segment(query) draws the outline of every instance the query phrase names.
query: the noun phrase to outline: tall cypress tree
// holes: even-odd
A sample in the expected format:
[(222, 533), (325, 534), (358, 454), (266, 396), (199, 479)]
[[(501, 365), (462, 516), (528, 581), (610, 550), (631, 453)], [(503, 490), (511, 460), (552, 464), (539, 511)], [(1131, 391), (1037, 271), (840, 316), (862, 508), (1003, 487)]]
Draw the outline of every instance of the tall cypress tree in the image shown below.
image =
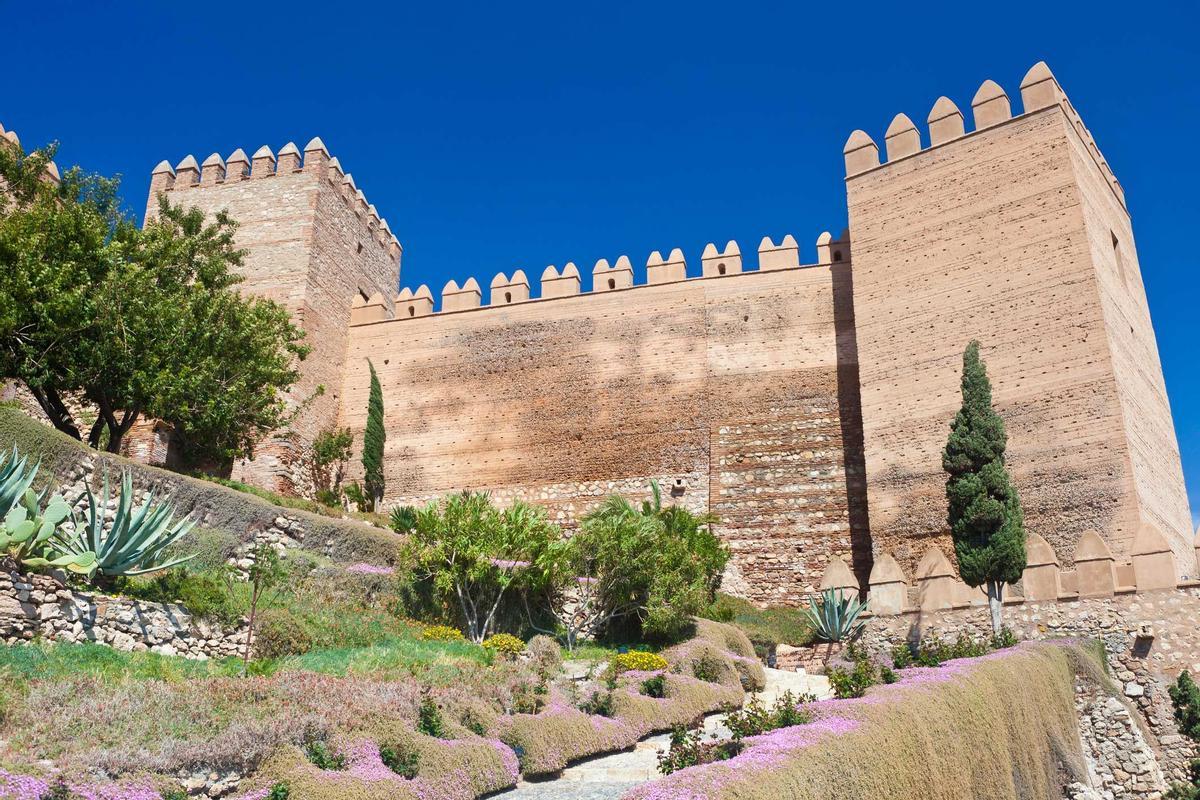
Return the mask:
[(948, 518), (961, 577), (971, 587), (985, 586), (989, 602), (993, 632), (999, 634), (1001, 627), (1001, 605), (1004, 585), (1019, 580), (1026, 565), (1025, 533), (1022, 507), (1005, 465), (1006, 433), (1003, 419), (992, 409), (992, 392), (985, 366), (979, 356), (979, 343), (973, 340), (964, 351), (961, 383), (963, 402), (951, 426), (951, 432), (943, 454), (943, 467), (949, 476), (947, 482)]
[(381, 504), (385, 488), (383, 469), (384, 446), (386, 438), (383, 419), (384, 414), (383, 410), (382, 389), (373, 365), (368, 358), (370, 374), (370, 385), (367, 420), (363, 437), (362, 463), (364, 468), (364, 493), (375, 509)]

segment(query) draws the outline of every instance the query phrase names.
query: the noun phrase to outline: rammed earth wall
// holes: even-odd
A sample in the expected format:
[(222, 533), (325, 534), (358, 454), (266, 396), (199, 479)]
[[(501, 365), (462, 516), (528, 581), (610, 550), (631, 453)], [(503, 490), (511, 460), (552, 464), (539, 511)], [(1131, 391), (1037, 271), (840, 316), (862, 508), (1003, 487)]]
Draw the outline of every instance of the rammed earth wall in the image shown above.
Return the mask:
[(125, 651), (146, 651), (202, 659), (241, 655), (246, 641), (246, 627), (242, 625), (228, 628), (195, 618), (181, 605), (147, 602), (74, 591), (49, 576), (19, 573), (10, 566), (0, 570), (0, 635), (7, 644), (27, 642), (36, 638), (52, 641), (100, 643)]

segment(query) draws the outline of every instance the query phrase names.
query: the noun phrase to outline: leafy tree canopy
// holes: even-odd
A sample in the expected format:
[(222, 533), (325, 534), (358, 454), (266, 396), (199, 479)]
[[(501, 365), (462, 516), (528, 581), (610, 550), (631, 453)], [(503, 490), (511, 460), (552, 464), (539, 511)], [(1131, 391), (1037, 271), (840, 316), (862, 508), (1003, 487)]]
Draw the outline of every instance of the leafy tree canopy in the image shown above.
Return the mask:
[[(288, 410), (281, 396), (297, 379), (296, 361), (308, 353), (286, 310), (275, 303), (236, 292), (243, 254), (234, 247), (235, 222), (222, 212), (209, 219), (198, 209), (185, 210), (161, 200), (157, 217), (140, 230), (117, 203), (117, 181), (72, 168), (57, 185), (43, 176), (54, 147), (28, 154), (15, 147), (0, 147), (0, 176), (8, 185), (0, 195), (0, 377), (23, 381), (58, 429), (115, 453), (132, 424), (143, 415), (172, 423), (192, 457), (220, 461), (251, 454), (256, 439), (288, 422)], [(96, 420), (85, 434), (65, 402), (68, 395), (80, 395), (96, 409)]]

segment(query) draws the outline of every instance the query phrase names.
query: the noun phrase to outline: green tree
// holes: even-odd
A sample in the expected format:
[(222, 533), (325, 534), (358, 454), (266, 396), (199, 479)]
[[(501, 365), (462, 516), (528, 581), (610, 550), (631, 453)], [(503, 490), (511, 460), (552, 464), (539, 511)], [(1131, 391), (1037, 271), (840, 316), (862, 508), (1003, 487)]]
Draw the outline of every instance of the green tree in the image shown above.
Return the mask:
[(432, 503), (417, 512), (415, 527), (409, 531), (409, 554), (415, 564), (418, 577), (429, 582), (440, 599), (458, 606), (470, 640), (480, 643), (492, 633), (501, 602), (529, 565), (530, 554), (544, 548), (547, 542), (561, 536), (559, 528), (548, 520), (544, 510), (518, 501), (505, 510), (498, 510), (484, 492), (461, 492)]
[(951, 432), (943, 454), (943, 467), (949, 476), (947, 482), (948, 518), (961, 577), (971, 587), (985, 586), (989, 602), (993, 634), (1000, 635), (1003, 585), (1019, 580), (1026, 565), (1025, 534), (1022, 507), (1005, 465), (1006, 433), (1003, 419), (993, 410), (991, 387), (984, 364), (979, 356), (979, 343), (973, 340), (964, 351), (961, 386), (963, 402), (951, 426)]
[(373, 364), (368, 360), (370, 375), (370, 387), (368, 405), (368, 415), (363, 437), (362, 463), (364, 468), (363, 492), (370, 505), (372, 510), (382, 503), (385, 487), (383, 468), (385, 439), (383, 399), (381, 386)]
[[(598, 636), (620, 622), (634, 622), (646, 636), (673, 638), (685, 631), (691, 619), (713, 603), (729, 553), (710, 527), (713, 519), (677, 506), (662, 506), (658, 482), (651, 482), (651, 499), (638, 507), (616, 494), (582, 520), (579, 530), (569, 538), (545, 541), (533, 554), (534, 569), (528, 574), (528, 593), (536, 596), (565, 634), (568, 648), (573, 650), (580, 638)], [(537, 616), (530, 607), (530, 623), (538, 628)]]
[(341, 501), (341, 485), (345, 463), (350, 459), (353, 442), (353, 432), (348, 428), (322, 430), (314, 440), (312, 447), (311, 469), (318, 500), (329, 505), (338, 505)]
[(288, 577), (286, 569), (277, 552), (269, 543), (257, 543), (252, 552), (253, 562), (250, 567), (248, 577), (251, 589), (249, 616), (246, 640), (244, 648), (242, 672), (244, 677), (248, 672), (253, 640), (259, 615), (260, 607), (269, 607), (277, 597), (277, 587), (281, 586)]
[(65, 399), (82, 395), (98, 412), (85, 436), (90, 445), (116, 452), (129, 428), (143, 415), (171, 422), (187, 447), (197, 458), (223, 460), (251, 453), (256, 439), (286, 423), (289, 410), (281, 396), (296, 380), (295, 362), (308, 352), (285, 309), (272, 302), (237, 293), (242, 254), (233, 245), (234, 222), (221, 212), (210, 221), (197, 209), (186, 211), (162, 200), (157, 218), (140, 231), (116, 201), (117, 181), (71, 169), (59, 184), (42, 178), (54, 147), (27, 155), (17, 146), (0, 147), (0, 175), (9, 187), (0, 197), (0, 377), (23, 381), (57, 429), (79, 439), (86, 438)]

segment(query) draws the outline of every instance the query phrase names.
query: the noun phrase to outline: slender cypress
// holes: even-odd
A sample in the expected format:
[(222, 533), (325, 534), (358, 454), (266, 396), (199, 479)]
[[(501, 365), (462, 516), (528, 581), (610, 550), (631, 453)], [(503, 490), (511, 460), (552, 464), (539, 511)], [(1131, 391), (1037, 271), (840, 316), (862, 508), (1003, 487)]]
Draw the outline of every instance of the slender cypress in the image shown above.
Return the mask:
[(370, 386), (367, 421), (363, 437), (362, 463), (364, 468), (364, 493), (375, 509), (382, 503), (385, 487), (383, 464), (385, 437), (383, 403), (381, 386), (372, 363), (368, 360), (370, 375)]
[(1023, 513), (1016, 489), (1012, 485), (1005, 464), (1007, 438), (1003, 419), (993, 410), (991, 387), (984, 364), (979, 357), (979, 343), (973, 340), (965, 350), (963, 358), (962, 392), (963, 402), (951, 426), (951, 432), (943, 454), (943, 468), (949, 475), (946, 485), (949, 522), (961, 577), (970, 587), (985, 586), (989, 602), (993, 632), (1000, 634), (1003, 587), (1020, 579), (1026, 564), (1025, 535)]

